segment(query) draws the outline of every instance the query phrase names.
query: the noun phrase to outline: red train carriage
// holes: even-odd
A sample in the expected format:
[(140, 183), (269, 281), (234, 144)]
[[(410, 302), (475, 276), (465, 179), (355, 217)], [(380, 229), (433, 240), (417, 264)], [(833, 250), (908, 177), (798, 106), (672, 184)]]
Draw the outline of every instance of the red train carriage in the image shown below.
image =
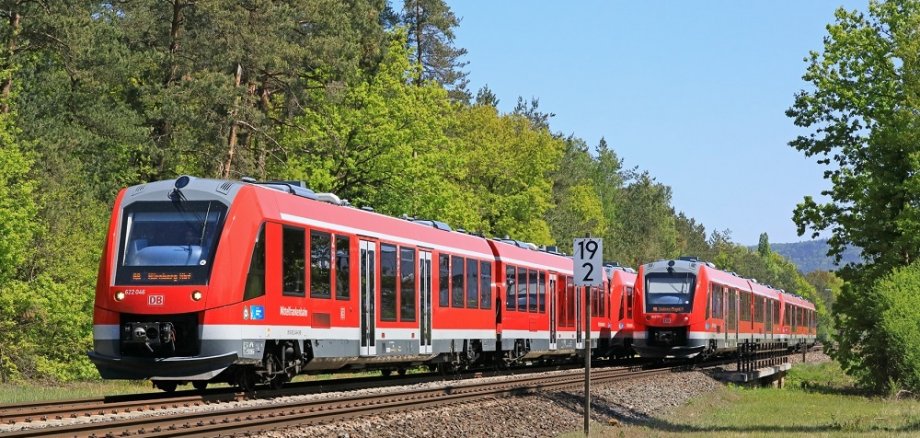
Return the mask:
[[(572, 259), (517, 243), (501, 242), (454, 231), (440, 222), (399, 219), (345, 205), (332, 194), (317, 194), (292, 184), (205, 180), (183, 177), (178, 179), (125, 188), (116, 200), (100, 267), (94, 312), (94, 350), (88, 354), (104, 379), (152, 379), (161, 389), (170, 390), (187, 380), (202, 388), (210, 381), (225, 381), (249, 388), (256, 383), (281, 384), (300, 372), (362, 368), (400, 371), (417, 364), (464, 366), (486, 361), (574, 355), (581, 342), (582, 303), (572, 284)], [(613, 338), (622, 324), (609, 316), (618, 314), (621, 295), (605, 286), (596, 290), (596, 338), (605, 330)]]
[(633, 317), (634, 309), (634, 287), (637, 276), (635, 270), (614, 264), (605, 264), (604, 268), (608, 279), (608, 290), (607, 297), (609, 310), (605, 318), (609, 329), (601, 332), (600, 339), (601, 343), (596, 354), (601, 357), (608, 357), (617, 358), (631, 356), (633, 352), (632, 348), (634, 325)]
[[(713, 265), (690, 258), (675, 260), (664, 260), (640, 266), (635, 296), (636, 316), (635, 349), (642, 357), (691, 357), (734, 350), (740, 342), (747, 340), (758, 342), (771, 340), (814, 343), (814, 306), (806, 300), (717, 269)], [(789, 318), (783, 315), (793, 313), (797, 316), (798, 324), (794, 330), (788, 324)]]
[(784, 293), (779, 307), (782, 309), (783, 332), (782, 339), (786, 340), (790, 345), (800, 347), (803, 345), (813, 345), (816, 340), (817, 325), (816, 322), (816, 312), (814, 304), (803, 298), (792, 294)]
[(560, 336), (558, 312), (565, 307), (565, 302), (560, 300), (560, 292), (565, 290), (566, 278), (571, 277), (573, 266), (572, 260), (559, 254), (536, 250), (534, 245), (511, 240), (489, 240), (497, 262), (497, 281), (499, 301), (497, 336), (501, 343), (501, 351), (508, 352), (507, 359), (514, 361), (540, 358), (568, 353), (574, 344), (569, 345), (567, 336)]
[(286, 184), (263, 185), (182, 177), (178, 180), (151, 183), (124, 189), (117, 198), (100, 269), (94, 314), (94, 351), (88, 353), (104, 378), (154, 380), (162, 389), (174, 389), (177, 381), (227, 381), (250, 387), (253, 382), (280, 383), (302, 371), (364, 367), (398, 369), (424, 362), (469, 361), (496, 348), (493, 282), (494, 256), (485, 238), (454, 232), (436, 222), (412, 222), (340, 205), (336, 198)]

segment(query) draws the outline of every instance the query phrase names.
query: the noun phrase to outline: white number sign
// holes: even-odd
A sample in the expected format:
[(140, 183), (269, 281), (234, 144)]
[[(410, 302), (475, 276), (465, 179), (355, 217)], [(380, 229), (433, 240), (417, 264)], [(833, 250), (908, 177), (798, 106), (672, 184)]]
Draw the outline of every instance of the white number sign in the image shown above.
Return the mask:
[(603, 279), (603, 269), (602, 265), (603, 249), (603, 239), (599, 238), (576, 238), (574, 241), (574, 267), (575, 285), (580, 286), (601, 286)]

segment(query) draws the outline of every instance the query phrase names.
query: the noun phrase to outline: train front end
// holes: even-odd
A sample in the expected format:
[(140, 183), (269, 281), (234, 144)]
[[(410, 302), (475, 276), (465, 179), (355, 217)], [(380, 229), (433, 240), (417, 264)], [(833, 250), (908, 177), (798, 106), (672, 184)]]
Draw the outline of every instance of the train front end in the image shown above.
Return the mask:
[(219, 270), (214, 264), (231, 262), (227, 257), (218, 258), (218, 245), (231, 245), (222, 241), (231, 204), (239, 186), (217, 181), (182, 177), (173, 181), (162, 181), (127, 188), (120, 193), (115, 204), (99, 272), (94, 309), (94, 350), (87, 354), (104, 379), (150, 379), (168, 391), (179, 380), (209, 380), (238, 360), (238, 341), (203, 340), (203, 323), (206, 310), (226, 304), (211, 278), (212, 272)]
[(708, 348), (708, 340), (694, 336), (694, 328), (701, 330), (698, 326), (705, 324), (705, 319), (702, 314), (705, 306), (705, 292), (697, 293), (701, 262), (691, 259), (679, 259), (677, 260), (664, 260), (646, 264), (640, 267), (635, 291), (636, 329), (633, 347), (639, 356), (649, 358), (689, 358), (697, 356)]

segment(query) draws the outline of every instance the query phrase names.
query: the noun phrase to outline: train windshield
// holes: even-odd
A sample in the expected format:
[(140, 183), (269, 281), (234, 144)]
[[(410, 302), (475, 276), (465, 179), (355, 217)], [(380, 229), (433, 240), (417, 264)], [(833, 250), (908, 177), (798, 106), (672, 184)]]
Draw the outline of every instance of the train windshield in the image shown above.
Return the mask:
[(681, 313), (690, 312), (692, 308), (693, 292), (695, 288), (695, 275), (687, 273), (676, 273), (672, 274), (647, 274), (646, 279), (646, 289), (645, 293), (646, 311), (650, 313)]
[(139, 202), (125, 208), (122, 224), (122, 236), (116, 280), (118, 284), (206, 284), (214, 254), (227, 210), (224, 204), (214, 201), (185, 201), (180, 203), (168, 202)]

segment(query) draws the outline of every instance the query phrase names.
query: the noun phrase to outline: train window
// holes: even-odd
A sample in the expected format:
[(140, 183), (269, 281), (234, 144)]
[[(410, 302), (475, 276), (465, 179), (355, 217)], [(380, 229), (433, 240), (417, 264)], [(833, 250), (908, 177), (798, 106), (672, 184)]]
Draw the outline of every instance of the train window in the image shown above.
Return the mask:
[(449, 305), (450, 278), (449, 263), (449, 256), (441, 254), (443, 255), (439, 255), (439, 306), (443, 308)]
[(591, 315), (595, 317), (598, 316), (598, 310), (599, 298), (598, 296), (599, 288), (595, 287), (590, 287), (591, 303)]
[(227, 209), (222, 203), (214, 201), (184, 201), (180, 203), (166, 202), (136, 202), (124, 208), (121, 232), (122, 241), (115, 279), (116, 284), (165, 284), (208, 285), (210, 270)]
[(710, 317), (714, 318), (721, 318), (721, 308), (722, 288), (718, 285), (714, 284), (711, 286), (710, 297), (710, 306), (712, 310)]
[(305, 296), (305, 277), (306, 273), (305, 269), (306, 233), (304, 229), (292, 227), (284, 226), (282, 230), (282, 259), (283, 295), (296, 296)]
[(759, 296), (754, 296), (754, 322), (762, 323), (764, 318), (763, 319), (764, 311), (764, 298)]
[(627, 319), (633, 319), (633, 306), (634, 288), (631, 286), (627, 286), (626, 290), (627, 294), (627, 297), (626, 301), (627, 305)]
[(396, 321), (397, 317), (397, 250), (395, 245), (385, 244), (381, 244), (380, 249), (380, 319), (383, 321)]
[(311, 231), (310, 236), (311, 267), (310, 278), (310, 296), (313, 298), (331, 298), (330, 282), (331, 264), (331, 237), (329, 233), (315, 231)]
[(626, 306), (626, 290), (629, 286), (623, 286), (622, 289), (621, 297), (621, 301), (618, 316), (618, 320), (623, 320), (625, 316)]
[(529, 293), (528, 294), (528, 308), (529, 312), (535, 313), (538, 309), (537, 300), (537, 279), (538, 275), (537, 271), (533, 270), (528, 270), (529, 277), (528, 286)]
[(577, 304), (575, 295), (576, 291), (572, 277), (566, 277), (566, 303), (567, 307), (566, 312), (567, 313), (566, 318), (568, 323), (568, 327), (574, 327), (575, 323), (575, 314), (577, 310)]
[(742, 291), (740, 294), (740, 321), (751, 321), (751, 294), (747, 292)]
[(775, 300), (770, 300), (772, 301), (773, 311), (773, 323), (777, 325), (781, 324), (780, 323), (780, 310), (779, 301)]
[(335, 236), (336, 258), (335, 274), (336, 292), (336, 299), (346, 300), (350, 299), (350, 239), (346, 236)]
[(465, 263), (463, 257), (456, 256), (452, 256), (451, 276), (452, 282), (452, 291), (451, 306), (457, 308), (464, 308), (464, 267)]
[(491, 309), (491, 299), (492, 301), (491, 286), (492, 281), (491, 276), (491, 266), (487, 261), (482, 261), (480, 264), (480, 309)]
[(408, 248), (402, 247), (400, 250), (400, 290), (399, 294), (400, 300), (400, 321), (409, 322), (414, 322), (416, 318), (415, 252), (415, 248)]
[(527, 312), (527, 280), (528, 278), (527, 273), (527, 269), (522, 268), (518, 268), (518, 273), (517, 278), (518, 282), (517, 287), (517, 311)]
[(539, 312), (544, 314), (546, 311), (546, 288), (545, 279), (546, 273), (541, 271), (538, 275), (538, 291), (537, 295)]
[(715, 286), (713, 286), (709, 288), (709, 298), (706, 302), (706, 319), (712, 318), (712, 297), (716, 296), (715, 290), (716, 292), (716, 290)]
[(466, 307), (475, 309), (479, 307), (479, 293), (478, 289), (479, 285), (478, 276), (478, 261), (474, 259), (466, 259)]
[(516, 281), (516, 268), (512, 266), (508, 266), (506, 269), (506, 306), (507, 310), (516, 310), (516, 287), (515, 289)]
[(253, 250), (249, 267), (243, 299), (247, 300), (265, 295), (265, 227), (263, 223), (256, 239)]

